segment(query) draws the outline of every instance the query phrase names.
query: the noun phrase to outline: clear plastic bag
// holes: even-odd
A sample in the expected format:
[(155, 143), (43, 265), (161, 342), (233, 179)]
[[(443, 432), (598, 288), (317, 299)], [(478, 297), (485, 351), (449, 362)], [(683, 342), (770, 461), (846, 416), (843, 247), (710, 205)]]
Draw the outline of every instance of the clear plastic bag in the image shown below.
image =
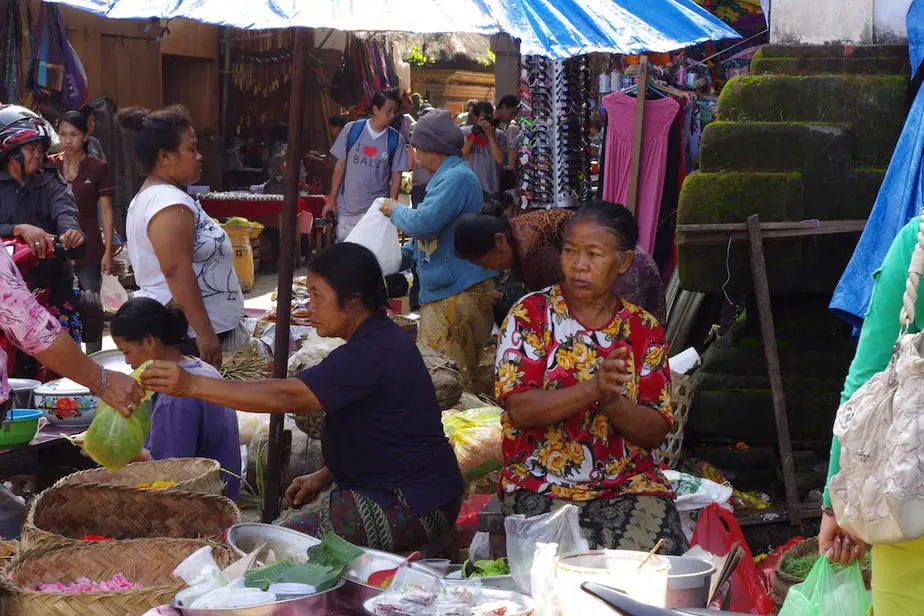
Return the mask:
[(870, 593), (866, 590), (859, 567), (859, 563), (837, 570), (824, 557), (819, 557), (805, 581), (791, 588), (778, 616), (864, 616), (868, 613), (871, 603)]
[(122, 305), (128, 301), (128, 294), (116, 276), (108, 274), (102, 274), (102, 282), (100, 295), (102, 304), (106, 312), (113, 314), (117, 312)]
[(501, 446), (503, 435), (500, 419), (503, 410), (498, 407), (481, 407), (453, 413), (445, 413), (442, 420), (444, 430), (455, 452), (461, 472), (466, 481), (474, 481), (501, 467), (503, 456)]
[(538, 543), (553, 543), (558, 544), (557, 554), (589, 551), (589, 545), (580, 528), (579, 517), (580, 510), (575, 506), (569, 504), (556, 511), (528, 518), (522, 515), (507, 516), (505, 523), (507, 556), (514, 579), (523, 592), (529, 594), (531, 590), (530, 573)]

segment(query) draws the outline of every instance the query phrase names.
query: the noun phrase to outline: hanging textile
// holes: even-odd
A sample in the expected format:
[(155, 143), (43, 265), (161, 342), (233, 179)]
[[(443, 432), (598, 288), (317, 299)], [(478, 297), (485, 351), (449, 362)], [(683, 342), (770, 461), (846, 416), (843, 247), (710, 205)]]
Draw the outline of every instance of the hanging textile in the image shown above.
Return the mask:
[(72, 110), (81, 107), (87, 99), (88, 81), (83, 65), (67, 38), (66, 31), (58, 6), (42, 3), (36, 26), (36, 35), (33, 41), (31, 78), (32, 88), (36, 93), (64, 110)]
[(3, 46), (0, 58), (0, 102), (6, 103), (17, 104), (21, 103), (21, 90), (23, 83), (22, 51), (23, 37), (19, 0), (8, 0), (6, 8), (5, 20), (0, 31), (3, 42)]
[[(639, 244), (646, 252), (653, 253), (666, 172), (668, 139), (670, 129), (681, 106), (669, 96), (659, 99), (645, 101), (644, 129), (641, 154), (638, 199), (635, 213), (639, 226)], [(607, 113), (607, 125), (603, 196), (604, 200), (626, 204), (629, 186), (636, 99), (621, 92), (615, 92), (603, 97), (603, 105)]]

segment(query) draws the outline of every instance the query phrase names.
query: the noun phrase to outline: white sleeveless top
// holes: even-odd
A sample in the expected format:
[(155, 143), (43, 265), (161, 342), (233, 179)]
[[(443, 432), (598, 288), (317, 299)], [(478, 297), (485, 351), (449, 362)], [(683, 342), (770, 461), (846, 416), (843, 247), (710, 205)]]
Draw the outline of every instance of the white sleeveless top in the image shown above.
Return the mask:
[(139, 192), (131, 202), (127, 214), (126, 227), (129, 256), (139, 290), (136, 295), (154, 299), (165, 305), (173, 299), (148, 235), (148, 226), (155, 215), (164, 209), (178, 204), (188, 207), (195, 215), (192, 265), (209, 319), (216, 334), (224, 333), (237, 327), (245, 313), (243, 295), (233, 265), (233, 252), (231, 242), (224, 230), (210, 218), (196, 201), (177, 187), (168, 185), (153, 185)]

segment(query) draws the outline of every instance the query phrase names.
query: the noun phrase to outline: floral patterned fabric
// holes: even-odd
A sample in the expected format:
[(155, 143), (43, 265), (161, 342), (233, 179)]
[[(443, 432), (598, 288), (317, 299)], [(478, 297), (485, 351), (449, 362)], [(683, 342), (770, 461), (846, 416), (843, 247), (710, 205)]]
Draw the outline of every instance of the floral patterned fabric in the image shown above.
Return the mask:
[[(0, 328), (14, 345), (31, 355), (44, 351), (52, 344), (62, 328), (61, 324), (53, 317), (37, 302), (28, 289), (5, 247), (0, 247)], [(8, 398), (9, 392), (7, 377), (7, 356), (0, 347), (0, 403)]]
[[(652, 316), (637, 306), (623, 301), (609, 324), (598, 330), (586, 328), (572, 316), (559, 284), (543, 291), (528, 295), (512, 308), (501, 329), (498, 341), (496, 371), (496, 397), (503, 408), (511, 394), (537, 389), (561, 389), (591, 379), (602, 361), (616, 348), (628, 346), (627, 361), (633, 379), (625, 385), (625, 395), (629, 400), (657, 411), (671, 427), (670, 377), (666, 354), (667, 348), (663, 330)], [(523, 489), (565, 500), (585, 501), (631, 495), (672, 496), (669, 484), (656, 466), (651, 451), (638, 447), (626, 440), (615, 430), (603, 409), (595, 404), (563, 421), (543, 428), (517, 429), (512, 425), (506, 412), (502, 415), (504, 467), (500, 483), (501, 496)]]

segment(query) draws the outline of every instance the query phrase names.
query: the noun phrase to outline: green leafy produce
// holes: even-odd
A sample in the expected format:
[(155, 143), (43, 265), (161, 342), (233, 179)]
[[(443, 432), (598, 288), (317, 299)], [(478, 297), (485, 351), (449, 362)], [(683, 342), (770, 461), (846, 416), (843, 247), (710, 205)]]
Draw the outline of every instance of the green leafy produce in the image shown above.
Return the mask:
[(230, 217), (224, 224), (225, 226), (229, 226), (250, 227), (252, 223), (248, 219), (241, 217), (234, 216), (236, 217)]
[(318, 546), (312, 551), (308, 563), (333, 568), (337, 573), (337, 579), (341, 576), (345, 568), (354, 560), (364, 554), (363, 550), (330, 531)]
[[(780, 566), (781, 571), (795, 578), (802, 580), (806, 579), (820, 557), (818, 554), (811, 553), (802, 556), (786, 558), (784, 554), (783, 560)], [(871, 569), (871, 552), (867, 551), (865, 555), (864, 560), (861, 564), (861, 569), (867, 570)], [(837, 572), (844, 568), (839, 565), (832, 565)]]
[(296, 566), (294, 562), (290, 557), (283, 560), (277, 561), (259, 568), (248, 570), (244, 575), (245, 586), (252, 588), (258, 588), (265, 591), (274, 583), (275, 583), (288, 571), (292, 569)]
[(323, 592), (332, 588), (336, 585), (342, 575), (342, 570), (335, 567), (315, 564), (309, 562), (299, 565), (297, 565), (283, 572), (282, 574), (276, 581), (281, 582), (306, 584), (315, 588), (317, 592)]
[(467, 578), (476, 577), (490, 577), (506, 575), (510, 575), (511, 571), (506, 557), (496, 560), (481, 560), (473, 562), (467, 560), (463, 565), (463, 576)]
[[(84, 437), (83, 449), (94, 461), (110, 470), (117, 471), (135, 459), (140, 453), (150, 430), (152, 421), (150, 406), (151, 392), (146, 392), (142, 402), (130, 417), (125, 417), (107, 404), (101, 403), (91, 424)], [(130, 375), (140, 383), (140, 375), (151, 362), (149, 360)]]

